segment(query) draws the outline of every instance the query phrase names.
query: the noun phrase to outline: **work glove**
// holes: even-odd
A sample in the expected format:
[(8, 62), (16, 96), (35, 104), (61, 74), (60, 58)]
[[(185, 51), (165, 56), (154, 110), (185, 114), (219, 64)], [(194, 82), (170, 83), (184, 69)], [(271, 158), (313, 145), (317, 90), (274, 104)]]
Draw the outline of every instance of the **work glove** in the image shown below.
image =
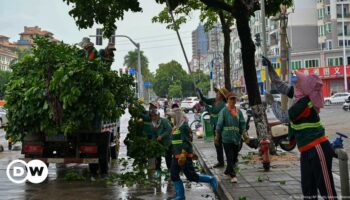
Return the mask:
[(291, 88), (288, 84), (284, 82), (280, 79), (278, 75), (275, 71), (271, 63), (266, 57), (262, 56), (263, 60), (262, 59), (262, 63), (264, 66), (268, 66), (268, 73), (271, 80), (271, 85), (272, 89), (276, 90), (280, 93), (286, 95), (288, 94)]
[(185, 150), (181, 150), (183, 151), (181, 152), (179, 157), (178, 160), (178, 165), (181, 167), (185, 165), (187, 157), (187, 152)]
[(244, 131), (242, 134), (243, 141), (247, 144), (249, 144), (250, 139), (248, 134), (247, 131)]

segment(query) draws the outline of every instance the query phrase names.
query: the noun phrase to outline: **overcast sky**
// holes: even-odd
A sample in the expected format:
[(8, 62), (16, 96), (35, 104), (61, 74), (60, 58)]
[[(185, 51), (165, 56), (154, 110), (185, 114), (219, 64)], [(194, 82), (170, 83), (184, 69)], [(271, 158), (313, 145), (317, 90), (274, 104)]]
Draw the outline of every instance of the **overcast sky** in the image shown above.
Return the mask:
[[(61, 0), (0, 0), (0, 35), (4, 35), (10, 37), (10, 41), (16, 41), (20, 38), (18, 34), (24, 30), (24, 26), (38, 26), (53, 33), (56, 38), (70, 44), (78, 43), (82, 38), (95, 33), (95, 28), (101, 27), (97, 25), (91, 29), (83, 30), (78, 30), (72, 17), (68, 16), (69, 7)], [(154, 73), (159, 64), (167, 62), (173, 59), (181, 63), (187, 72), (187, 67), (185, 64), (185, 60), (175, 33), (173, 30), (167, 30), (165, 24), (155, 24), (151, 22), (152, 17), (157, 14), (163, 9), (164, 5), (157, 5), (154, 0), (140, 0), (143, 11), (142, 13), (127, 13), (122, 21), (117, 21), (117, 34), (129, 35), (136, 42), (141, 43), (141, 48), (150, 61), (150, 68)], [(180, 33), (182, 37), (188, 57), (190, 60), (192, 55), (191, 42), (191, 32), (196, 28), (199, 23), (198, 14), (193, 14), (193, 17), (186, 24), (181, 27)], [(118, 68), (123, 66), (123, 59), (129, 50), (133, 50), (134, 46), (124, 38), (116, 38), (117, 47), (116, 60), (112, 68)], [(103, 47), (97, 46), (98, 50)]]

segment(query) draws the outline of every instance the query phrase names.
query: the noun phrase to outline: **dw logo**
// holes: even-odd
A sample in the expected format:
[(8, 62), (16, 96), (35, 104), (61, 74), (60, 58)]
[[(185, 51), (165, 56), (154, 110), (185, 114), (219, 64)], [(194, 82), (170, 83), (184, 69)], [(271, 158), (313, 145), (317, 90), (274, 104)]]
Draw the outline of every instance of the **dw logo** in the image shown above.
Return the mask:
[(7, 167), (6, 172), (7, 176), (11, 182), (19, 184), (23, 183), (27, 180), (32, 183), (33, 183), (37, 184), (42, 182), (47, 178), (48, 174), (48, 170), (47, 166), (43, 161), (39, 160), (31, 160), (30, 162), (26, 163), (25, 161), (21, 160), (13, 160)]

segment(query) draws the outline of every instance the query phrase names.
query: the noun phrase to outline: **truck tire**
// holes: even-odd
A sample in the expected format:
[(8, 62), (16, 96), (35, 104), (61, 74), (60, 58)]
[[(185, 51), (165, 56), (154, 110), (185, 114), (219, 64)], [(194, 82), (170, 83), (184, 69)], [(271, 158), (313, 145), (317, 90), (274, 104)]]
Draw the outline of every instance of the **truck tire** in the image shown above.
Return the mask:
[(98, 147), (99, 155), (99, 170), (100, 174), (108, 174), (109, 166), (108, 167), (111, 154), (110, 153), (110, 141), (111, 133), (101, 133), (99, 148)]

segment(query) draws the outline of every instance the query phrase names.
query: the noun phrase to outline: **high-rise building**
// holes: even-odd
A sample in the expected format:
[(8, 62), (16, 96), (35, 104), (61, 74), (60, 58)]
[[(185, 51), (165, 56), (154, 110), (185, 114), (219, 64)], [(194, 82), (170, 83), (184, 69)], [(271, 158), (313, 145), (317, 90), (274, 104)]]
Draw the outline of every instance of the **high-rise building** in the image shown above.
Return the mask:
[(191, 69), (194, 71), (201, 69), (199, 70), (207, 71), (204, 68), (208, 54), (208, 34), (205, 30), (203, 25), (199, 24), (197, 28), (192, 32), (192, 54)]

